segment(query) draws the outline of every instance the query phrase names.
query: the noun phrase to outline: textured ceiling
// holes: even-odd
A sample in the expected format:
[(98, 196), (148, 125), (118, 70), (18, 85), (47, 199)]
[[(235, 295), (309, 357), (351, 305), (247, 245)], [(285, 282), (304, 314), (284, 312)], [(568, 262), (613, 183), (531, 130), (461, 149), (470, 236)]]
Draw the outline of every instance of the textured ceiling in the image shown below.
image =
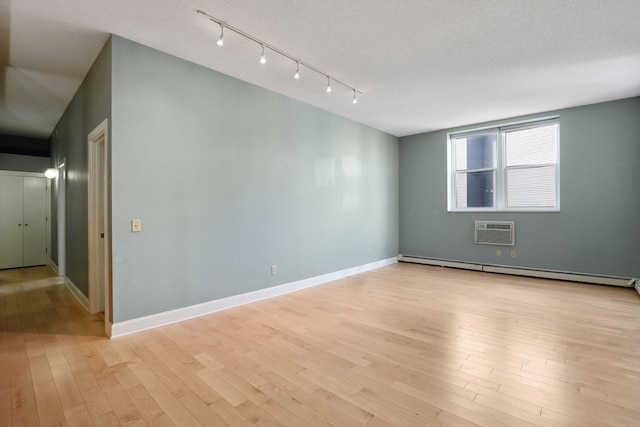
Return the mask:
[[(48, 137), (110, 33), (113, 33), (399, 136), (537, 112), (640, 95), (640, 0), (577, 0), (549, 1), (513, 0), (394, 0), (29, 0), (0, 0), (0, 132), (27, 136)], [(215, 46), (220, 28), (195, 13), (198, 8), (337, 77), (364, 92), (356, 106), (351, 103), (352, 92), (335, 84), (333, 94), (325, 93), (326, 78), (303, 69), (300, 81), (292, 78), (296, 64), (268, 53), (267, 65), (258, 64), (259, 47), (227, 30), (224, 47)]]

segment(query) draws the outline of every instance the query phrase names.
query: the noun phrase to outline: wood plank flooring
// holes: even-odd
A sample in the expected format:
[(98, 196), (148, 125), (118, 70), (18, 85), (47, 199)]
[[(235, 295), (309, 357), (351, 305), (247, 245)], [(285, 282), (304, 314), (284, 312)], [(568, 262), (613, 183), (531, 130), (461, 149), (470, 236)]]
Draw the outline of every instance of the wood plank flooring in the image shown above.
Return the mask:
[(105, 339), (101, 318), (87, 314), (47, 268), (0, 271), (0, 426), (20, 425), (243, 426), (262, 425), (313, 426), (640, 426), (640, 297), (634, 290), (500, 275), (400, 263), (310, 289), (118, 339)]

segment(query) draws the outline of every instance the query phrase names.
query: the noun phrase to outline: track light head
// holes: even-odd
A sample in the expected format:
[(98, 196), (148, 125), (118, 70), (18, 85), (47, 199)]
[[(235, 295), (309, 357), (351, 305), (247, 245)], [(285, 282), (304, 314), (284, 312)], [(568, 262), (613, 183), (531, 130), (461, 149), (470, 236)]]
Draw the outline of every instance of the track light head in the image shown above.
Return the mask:
[(202, 15), (208, 20), (218, 25), (220, 29), (220, 33), (216, 44), (220, 46), (224, 46), (224, 31), (228, 30), (260, 46), (261, 50), (259, 61), (262, 64), (266, 64), (266, 49), (268, 48), (273, 54), (277, 54), (290, 60), (296, 62), (296, 69), (293, 78), (300, 79), (300, 66), (302, 65), (306, 68), (305, 72), (309, 71), (320, 76), (325, 76), (327, 79), (326, 93), (332, 93), (332, 79), (344, 89), (351, 89), (353, 92), (352, 104), (358, 104), (358, 93), (363, 94), (363, 92), (357, 90), (354, 86), (347, 84), (343, 81), (333, 78), (331, 74), (321, 70), (307, 62), (305, 62), (297, 57), (283, 51), (277, 47), (266, 43), (262, 40), (255, 37), (236, 27), (229, 25), (222, 20), (214, 17), (201, 10), (196, 10), (197, 14)]
[(217, 45), (222, 46), (224, 46), (224, 24), (220, 24), (221, 32), (219, 37), (217, 41)]
[(261, 64), (265, 64), (266, 63), (265, 48), (264, 44), (261, 44), (261, 53), (260, 60), (259, 60)]

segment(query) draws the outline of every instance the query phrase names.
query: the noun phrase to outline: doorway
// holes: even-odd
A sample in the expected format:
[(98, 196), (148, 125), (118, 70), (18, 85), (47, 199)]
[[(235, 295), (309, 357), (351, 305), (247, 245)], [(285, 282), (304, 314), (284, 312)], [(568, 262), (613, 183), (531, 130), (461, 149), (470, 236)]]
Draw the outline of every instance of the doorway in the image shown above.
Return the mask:
[(111, 266), (109, 214), (109, 163), (108, 118), (101, 123), (88, 135), (88, 205), (88, 243), (89, 291), (90, 313), (97, 313), (103, 312), (105, 320), (105, 332), (107, 336), (111, 336)]

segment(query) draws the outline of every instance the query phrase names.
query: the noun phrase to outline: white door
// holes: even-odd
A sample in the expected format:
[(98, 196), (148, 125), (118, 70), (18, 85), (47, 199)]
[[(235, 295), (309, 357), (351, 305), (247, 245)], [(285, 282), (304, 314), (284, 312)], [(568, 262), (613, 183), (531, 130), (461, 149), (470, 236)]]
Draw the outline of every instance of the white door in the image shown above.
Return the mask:
[(47, 253), (46, 232), (47, 228), (46, 221), (46, 178), (34, 177), (23, 177), (23, 217), (24, 221), (23, 230), (24, 234), (23, 253), (23, 266), (30, 266), (43, 265), (47, 263)]
[(0, 269), (21, 267), (23, 260), (23, 178), (19, 176), (0, 176)]
[(109, 153), (108, 144), (108, 122), (106, 119), (88, 135), (88, 151), (89, 181), (88, 208), (89, 212), (88, 225), (89, 292), (90, 312), (95, 313), (104, 310), (105, 318), (105, 331), (109, 337), (111, 333), (111, 311), (110, 307), (111, 289), (111, 274), (110, 243), (108, 186), (109, 178), (108, 157)]
[(96, 186), (97, 192), (96, 208), (98, 219), (97, 225), (99, 238), (97, 262), (98, 272), (98, 290), (97, 295), (99, 312), (104, 312), (105, 308), (105, 253), (104, 249), (105, 229), (105, 204), (104, 184), (105, 180), (104, 169), (104, 142), (94, 143), (96, 158), (96, 171), (95, 178), (98, 182)]

